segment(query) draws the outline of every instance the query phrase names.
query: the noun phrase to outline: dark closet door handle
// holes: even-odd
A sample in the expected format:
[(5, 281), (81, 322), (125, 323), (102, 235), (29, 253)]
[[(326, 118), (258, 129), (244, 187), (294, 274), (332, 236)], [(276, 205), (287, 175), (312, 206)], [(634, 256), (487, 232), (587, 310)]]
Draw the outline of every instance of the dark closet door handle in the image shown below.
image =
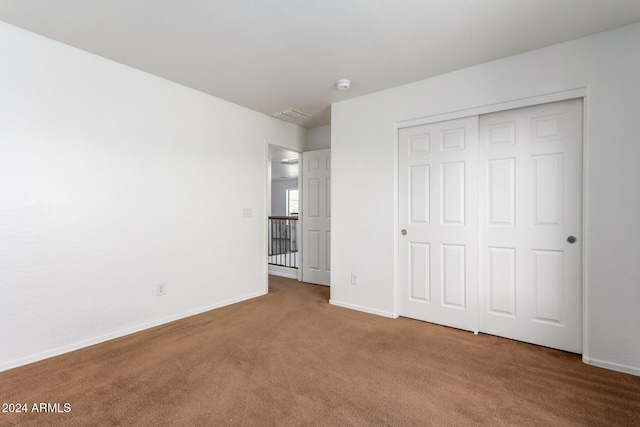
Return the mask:
[(574, 236), (570, 236), (567, 238), (567, 242), (571, 244), (574, 244), (577, 240), (578, 239)]

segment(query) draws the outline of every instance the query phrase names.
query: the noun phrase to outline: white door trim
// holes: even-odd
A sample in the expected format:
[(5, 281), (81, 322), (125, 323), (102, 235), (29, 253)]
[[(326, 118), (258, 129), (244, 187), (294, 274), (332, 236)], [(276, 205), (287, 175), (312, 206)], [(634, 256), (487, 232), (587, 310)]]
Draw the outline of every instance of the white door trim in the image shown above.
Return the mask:
[(396, 131), (402, 128), (450, 120), (508, 110), (564, 100), (579, 98), (587, 98), (588, 87), (584, 87), (570, 90), (532, 97), (528, 97), (484, 106), (479, 106), (467, 109), (411, 119), (398, 121), (396, 123)]
[(587, 207), (588, 199), (587, 185), (589, 149), (589, 134), (587, 125), (590, 119), (589, 90), (587, 86), (536, 96), (521, 98), (503, 102), (416, 118), (396, 121), (394, 132), (394, 202), (395, 206), (394, 215), (394, 265), (393, 318), (399, 317), (398, 310), (398, 304), (400, 280), (399, 261), (399, 244), (400, 240), (399, 219), (399, 138), (399, 130), (403, 128), (449, 120), (531, 106), (541, 104), (577, 98), (583, 98), (583, 155), (582, 182), (583, 191), (582, 204), (582, 232), (583, 237), (582, 256), (582, 314), (583, 342), (582, 359), (584, 363), (593, 364), (590, 356), (588, 334), (589, 328), (588, 315), (589, 277), (585, 262), (589, 251), (589, 241), (587, 237), (588, 221)]

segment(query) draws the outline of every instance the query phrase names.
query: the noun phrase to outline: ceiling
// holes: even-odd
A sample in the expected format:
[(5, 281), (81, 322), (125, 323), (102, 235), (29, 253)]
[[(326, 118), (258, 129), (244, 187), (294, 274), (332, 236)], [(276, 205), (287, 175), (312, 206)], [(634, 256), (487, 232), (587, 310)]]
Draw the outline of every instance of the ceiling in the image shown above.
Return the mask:
[(275, 146), (269, 146), (269, 158), (271, 165), (271, 181), (278, 181), (294, 179), (298, 179), (299, 169), (299, 164), (292, 162), (299, 159), (299, 153)]
[[(329, 124), (331, 103), (408, 83), (458, 69), (640, 21), (640, 0), (248, 0), (0, 0), (0, 20), (269, 115), (291, 108), (310, 114), (311, 118), (289, 121), (308, 128)], [(342, 78), (351, 79), (350, 90), (337, 91), (335, 81)]]

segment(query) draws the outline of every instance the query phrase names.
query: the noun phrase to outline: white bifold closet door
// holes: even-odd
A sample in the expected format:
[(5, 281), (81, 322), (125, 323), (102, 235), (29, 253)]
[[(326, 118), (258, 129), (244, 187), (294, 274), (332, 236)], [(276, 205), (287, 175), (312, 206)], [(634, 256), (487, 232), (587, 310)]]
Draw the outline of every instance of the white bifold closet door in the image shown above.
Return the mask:
[(399, 287), (398, 310), (400, 315), (472, 331), (478, 331), (578, 353), (582, 351), (582, 101), (578, 99), (401, 129), (399, 133), (399, 222), (401, 233), (399, 240)]
[(460, 119), (401, 129), (399, 136), (399, 222), (401, 230), (399, 253), (400, 264), (399, 315), (467, 330), (477, 331), (478, 289), (476, 279), (478, 275), (478, 205), (477, 166), (478, 162), (477, 141), (478, 122), (476, 117)]
[(480, 145), (480, 306), (479, 329), (483, 332), (577, 353), (582, 351), (582, 98), (484, 115), (480, 117), (479, 141)]

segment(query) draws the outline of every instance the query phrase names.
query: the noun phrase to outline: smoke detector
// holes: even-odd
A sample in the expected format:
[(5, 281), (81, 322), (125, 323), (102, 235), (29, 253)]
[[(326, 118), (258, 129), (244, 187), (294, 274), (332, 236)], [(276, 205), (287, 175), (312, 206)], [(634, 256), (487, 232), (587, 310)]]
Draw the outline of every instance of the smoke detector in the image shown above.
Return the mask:
[(336, 81), (336, 86), (338, 90), (345, 90), (349, 88), (350, 86), (350, 81), (347, 79), (340, 79)]

